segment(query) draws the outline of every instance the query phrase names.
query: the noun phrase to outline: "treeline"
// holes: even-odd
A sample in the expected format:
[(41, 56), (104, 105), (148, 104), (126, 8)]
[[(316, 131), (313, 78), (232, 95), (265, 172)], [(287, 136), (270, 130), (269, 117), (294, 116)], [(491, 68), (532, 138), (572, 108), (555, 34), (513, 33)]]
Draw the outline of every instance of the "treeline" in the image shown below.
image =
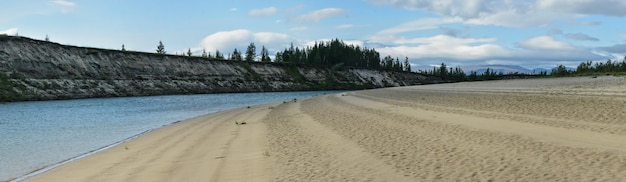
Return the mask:
[[(263, 46), (258, 56), (256, 52), (256, 47), (254, 43), (250, 43), (245, 52), (235, 48), (231, 54), (225, 55), (217, 49), (214, 54), (202, 49), (201, 57), (224, 60), (252, 62), (271, 62), (282, 64), (339, 69), (342, 68), (361, 68), (378, 70), (399, 71), (411, 72), (411, 67), (407, 56), (402, 63), (398, 58), (394, 58), (389, 55), (381, 59), (380, 53), (373, 49), (364, 48), (346, 43), (338, 39), (325, 42), (317, 42), (312, 46), (304, 48), (295, 47), (293, 44), (288, 48), (277, 52), (273, 61), (271, 59), (267, 49)], [(156, 51), (157, 54), (166, 54), (162, 42), (159, 42)], [(182, 54), (185, 56), (193, 56), (190, 48), (187, 52)]]
[(500, 72), (496, 72), (495, 70), (488, 68), (484, 71), (486, 72), (479, 73), (476, 71), (470, 71), (470, 75), (466, 74), (460, 66), (452, 67), (448, 67), (444, 62), (438, 67), (434, 67), (430, 70), (420, 70), (419, 72), (422, 74), (436, 76), (440, 77), (446, 80), (457, 82), (468, 81), (482, 81), (487, 80), (502, 79), (508, 77), (527, 77), (546, 76), (548, 72), (541, 72), (537, 74), (531, 74), (515, 72), (506, 73)]
[(382, 59), (379, 53), (374, 49), (363, 48), (351, 44), (347, 44), (339, 39), (335, 39), (327, 42), (316, 42), (313, 46), (302, 49), (292, 46), (282, 51), (277, 52), (274, 62), (281, 63), (295, 64), (300, 65), (317, 67), (340, 68), (348, 67), (349, 68), (363, 68), (380, 70), (401, 71), (411, 72), (411, 67), (407, 56), (402, 64), (399, 59), (387, 56)]
[(612, 60), (608, 60), (605, 62), (596, 62), (588, 61), (580, 63), (576, 69), (569, 69), (565, 66), (561, 64), (551, 70), (551, 74), (546, 71), (531, 74), (527, 73), (511, 72), (509, 73), (497, 72), (493, 69), (487, 68), (485, 72), (479, 73), (475, 71), (471, 71), (468, 75), (462, 70), (460, 66), (454, 67), (448, 67), (444, 62), (438, 67), (434, 67), (430, 70), (420, 70), (419, 72), (426, 75), (438, 76), (446, 80), (457, 82), (466, 81), (476, 81), (489, 80), (513, 78), (545, 77), (554, 76), (552, 77), (575, 76), (603, 75), (605, 74), (621, 74), (626, 75), (626, 56), (622, 61)]
[(610, 60), (610, 59), (605, 62), (598, 62), (594, 63), (590, 61), (580, 63), (575, 70), (568, 69), (563, 65), (559, 65), (553, 69), (551, 75), (556, 76), (573, 76), (592, 75), (603, 74), (622, 73), (626, 73), (626, 55), (622, 61), (614, 60)]
[[(253, 62), (255, 61), (304, 66), (321, 67), (336, 69), (345, 68), (364, 68), (368, 69), (412, 72), (408, 57), (406, 57), (402, 63), (398, 58), (394, 58), (389, 55), (381, 59), (380, 53), (373, 49), (363, 48), (351, 44), (347, 44), (339, 39), (335, 39), (327, 42), (317, 42), (311, 47), (302, 48), (292, 46), (281, 51), (277, 52), (274, 61), (269, 57), (267, 49), (264, 46), (261, 51), (261, 55), (257, 57), (255, 44), (251, 42), (245, 53), (245, 59), (242, 55), (242, 52), (236, 49), (226, 57), (218, 50), (212, 55), (203, 50), (202, 57), (225, 60)], [(583, 62), (575, 69), (569, 69), (561, 64), (551, 70), (550, 74), (546, 71), (531, 74), (515, 72), (507, 73), (497, 72), (489, 67), (485, 72), (479, 73), (471, 70), (468, 75), (462, 70), (460, 66), (454, 67), (449, 67), (443, 63), (438, 67), (435, 67), (431, 70), (419, 70), (421, 74), (437, 76), (450, 81), (474, 81), (500, 79), (508, 77), (517, 78), (555, 76), (559, 77), (564, 76), (577, 76), (586, 75), (609, 74), (615, 73), (626, 74), (626, 56), (623, 61), (609, 60), (605, 62), (595, 62), (589, 61)], [(156, 52), (160, 54), (165, 54), (163, 46), (160, 41)], [(192, 56), (191, 50), (187, 50), (187, 55)]]

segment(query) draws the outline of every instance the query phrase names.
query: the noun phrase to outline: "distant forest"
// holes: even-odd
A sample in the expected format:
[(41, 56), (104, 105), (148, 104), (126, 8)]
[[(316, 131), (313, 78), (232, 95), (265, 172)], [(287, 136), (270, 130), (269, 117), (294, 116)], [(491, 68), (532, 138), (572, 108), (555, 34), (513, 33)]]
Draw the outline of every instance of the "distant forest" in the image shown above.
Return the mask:
[[(292, 43), (290, 47), (276, 53), (275, 60), (271, 60), (264, 46), (261, 51), (260, 60), (256, 60), (256, 46), (251, 42), (245, 53), (245, 59), (240, 51), (236, 49), (229, 55), (227, 60), (252, 62), (256, 61), (301, 66), (329, 68), (333, 69), (358, 68), (404, 72), (412, 72), (408, 56), (402, 62), (398, 57), (394, 58), (388, 55), (381, 58), (380, 53), (374, 49), (364, 48), (346, 43), (338, 39), (324, 42), (317, 42), (312, 46), (304, 48), (294, 47)], [(488, 68), (485, 72), (479, 73), (473, 70), (468, 74), (462, 70), (460, 66), (454, 67), (449, 67), (444, 62), (430, 70), (422, 70), (416, 71), (421, 74), (436, 76), (452, 81), (473, 81), (515, 78), (560, 76), (576, 76), (610, 74), (626, 74), (626, 56), (623, 61), (611, 60), (604, 62), (583, 62), (574, 70), (566, 68), (564, 65), (559, 65), (550, 72), (544, 71), (537, 73), (526, 73), (512, 72), (508, 73), (498, 72)], [(223, 55), (217, 49), (215, 57), (203, 51), (202, 57), (221, 59), (225, 59)], [(189, 50), (187, 55), (192, 56)]]
[(458, 66), (453, 68), (448, 66), (444, 63), (437, 67), (435, 67), (431, 70), (419, 70), (422, 74), (438, 76), (451, 81), (476, 81), (500, 79), (513, 78), (538, 77), (554, 77), (577, 76), (581, 76), (614, 75), (626, 75), (626, 57), (621, 61), (608, 59), (606, 62), (591, 62), (593, 61), (582, 62), (575, 70), (569, 69), (565, 66), (561, 64), (551, 70), (551, 72), (543, 71), (539, 73), (535, 73), (531, 74), (527, 73), (511, 72), (508, 73), (498, 72), (488, 68), (484, 73), (478, 73), (475, 71), (470, 71), (469, 76)]
[[(250, 43), (244, 54), (236, 48), (229, 56), (225, 56), (218, 50), (215, 51), (215, 56), (203, 50), (202, 57), (226, 60), (252, 62), (271, 62), (279, 64), (338, 69), (351, 68), (359, 68), (405, 72), (411, 72), (411, 67), (407, 56), (402, 63), (398, 58), (387, 56), (381, 59), (380, 53), (373, 49), (364, 48), (346, 43), (338, 39), (333, 40), (324, 42), (317, 42), (312, 46), (304, 48), (294, 47), (293, 44), (288, 48), (286, 48), (282, 51), (278, 51), (273, 61), (269, 57), (267, 49), (263, 46), (261, 50), (261, 55), (256, 56), (256, 47), (254, 43)], [(157, 53), (164, 53), (162, 43), (158, 46)], [(190, 49), (187, 53), (188, 56), (192, 56)]]

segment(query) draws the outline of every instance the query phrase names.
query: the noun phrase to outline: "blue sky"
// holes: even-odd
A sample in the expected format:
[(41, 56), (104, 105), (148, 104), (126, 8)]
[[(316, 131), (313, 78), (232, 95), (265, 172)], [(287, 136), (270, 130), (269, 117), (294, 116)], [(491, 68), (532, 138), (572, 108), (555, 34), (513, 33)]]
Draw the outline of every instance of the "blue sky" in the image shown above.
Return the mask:
[(317, 41), (339, 38), (345, 42), (375, 49), (384, 55), (403, 58), (408, 56), (413, 66), (429, 66), (444, 62), (449, 65), (472, 65), (505, 64), (519, 65), (529, 68), (551, 68), (559, 64), (575, 67), (580, 62), (590, 60), (622, 59), (626, 54), (626, 1), (616, 0), (431, 0), (328, 0), (306, 1), (270, 0), (260, 1), (238, 0), (182, 0), (178, 1), (164, 0), (0, 0), (0, 34), (16, 34), (42, 40), (48, 35), (51, 41), (71, 45), (117, 49), (123, 44), (130, 50), (154, 52), (159, 41), (163, 42), (168, 53), (176, 54), (191, 49), (197, 54), (203, 49), (213, 53), (216, 49), (223, 53), (232, 52), (234, 48), (244, 50), (251, 41), (259, 47), (266, 46), (272, 54), (292, 44), (303, 47)]

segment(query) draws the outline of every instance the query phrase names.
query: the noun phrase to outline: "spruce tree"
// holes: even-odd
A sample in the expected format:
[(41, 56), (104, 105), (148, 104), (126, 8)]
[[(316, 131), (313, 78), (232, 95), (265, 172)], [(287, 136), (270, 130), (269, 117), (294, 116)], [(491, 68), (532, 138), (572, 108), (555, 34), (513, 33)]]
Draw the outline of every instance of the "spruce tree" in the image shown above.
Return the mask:
[(407, 57), (405, 57), (404, 68), (405, 70), (403, 71), (409, 72), (413, 71), (411, 70), (411, 66), (409, 60), (409, 58)]
[(242, 57), (240, 52), (235, 48), (232, 55), (231, 54), (230, 60), (237, 61), (243, 61)]
[(224, 59), (224, 56), (223, 55), (220, 51), (216, 49), (215, 56), (216, 59)]
[(271, 58), (269, 57), (269, 53), (267, 49), (263, 46), (262, 45), (261, 56), (261, 62), (271, 62)]
[(163, 44), (162, 41), (159, 41), (159, 45), (157, 46), (156, 53), (159, 54), (166, 54), (166, 52)]
[(256, 57), (256, 45), (255, 47), (254, 43), (250, 43), (248, 47), (247, 48), (245, 55), (245, 61), (248, 62), (253, 62)]

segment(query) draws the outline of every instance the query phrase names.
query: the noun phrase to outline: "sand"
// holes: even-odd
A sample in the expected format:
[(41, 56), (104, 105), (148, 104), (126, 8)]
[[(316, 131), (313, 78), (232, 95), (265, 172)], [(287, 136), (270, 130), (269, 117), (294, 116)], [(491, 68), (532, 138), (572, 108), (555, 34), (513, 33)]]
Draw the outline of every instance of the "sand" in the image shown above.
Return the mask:
[[(626, 181), (626, 77), (605, 77), (593, 78), (572, 78), (494, 81), (403, 87), (349, 92), (230, 110), (188, 120), (162, 128), (107, 150), (65, 165), (29, 179), (26, 181)], [(246, 121), (247, 125), (235, 125), (236, 122)]]

